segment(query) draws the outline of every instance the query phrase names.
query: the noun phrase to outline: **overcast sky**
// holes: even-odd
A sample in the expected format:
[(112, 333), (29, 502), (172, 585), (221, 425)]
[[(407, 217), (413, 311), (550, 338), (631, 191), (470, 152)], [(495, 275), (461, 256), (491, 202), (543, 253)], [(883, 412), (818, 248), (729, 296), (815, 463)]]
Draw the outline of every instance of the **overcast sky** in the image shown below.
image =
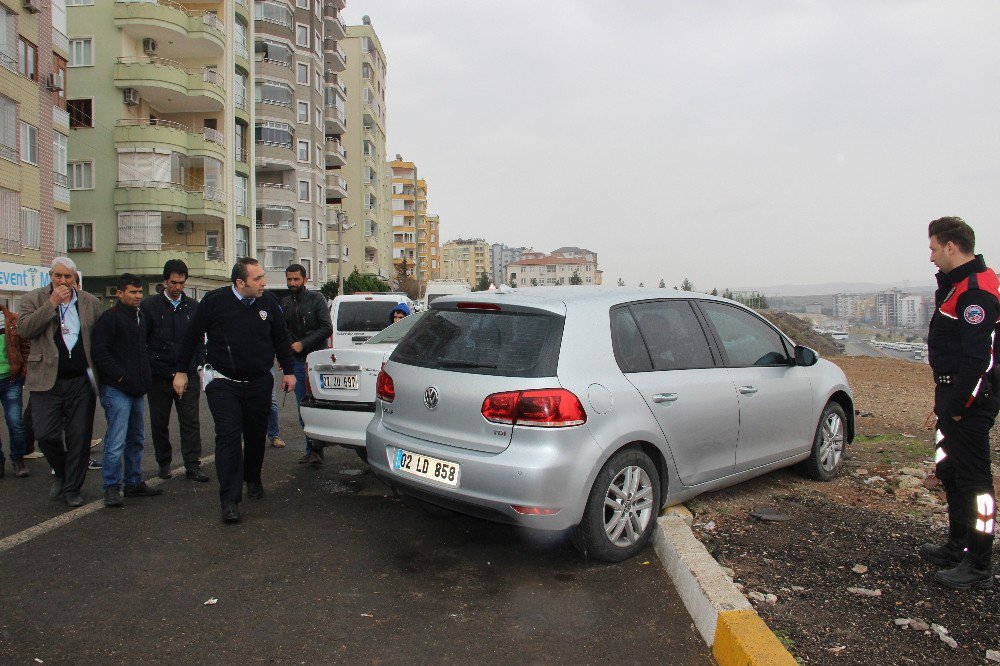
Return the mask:
[(833, 0), (680, 2), (673, 0), (609, 1), (575, 0), (348, 0), (345, 21), (356, 25), (368, 13), (388, 59), (388, 152), (416, 162), (429, 187), (429, 212), (440, 214), (443, 239), (475, 237), (548, 251), (565, 244), (596, 250), (606, 283), (678, 284), (687, 276), (701, 289), (794, 283), (928, 281), (933, 273), (926, 248), (926, 223), (943, 215), (961, 215), (977, 230), (977, 248), (996, 269), (1000, 263), (1000, 5), (994, 1)]

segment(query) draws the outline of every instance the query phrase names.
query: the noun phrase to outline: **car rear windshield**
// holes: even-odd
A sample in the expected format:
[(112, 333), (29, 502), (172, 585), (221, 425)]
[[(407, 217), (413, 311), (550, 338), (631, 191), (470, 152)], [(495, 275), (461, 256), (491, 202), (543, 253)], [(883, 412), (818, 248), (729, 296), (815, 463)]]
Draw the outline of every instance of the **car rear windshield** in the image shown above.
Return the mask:
[(504, 312), (473, 310), (431, 310), (410, 331), (393, 352), (390, 360), (415, 366), (475, 374), (511, 377), (553, 377), (556, 373), (564, 321), (562, 316), (540, 313)]
[(425, 312), (420, 312), (405, 317), (401, 320), (391, 325), (368, 340), (365, 344), (377, 344), (398, 343), (401, 338), (418, 322)]
[(400, 303), (393, 301), (374, 301), (341, 302), (338, 307), (336, 327), (338, 331), (347, 332), (371, 332), (380, 331), (392, 323), (390, 313)]

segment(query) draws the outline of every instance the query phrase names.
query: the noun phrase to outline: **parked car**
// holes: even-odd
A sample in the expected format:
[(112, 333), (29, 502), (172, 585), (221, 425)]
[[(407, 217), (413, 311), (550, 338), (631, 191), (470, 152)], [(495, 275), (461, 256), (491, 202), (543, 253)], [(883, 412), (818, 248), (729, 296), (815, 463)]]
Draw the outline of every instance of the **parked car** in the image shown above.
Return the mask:
[(422, 312), (407, 317), (385, 328), (363, 344), (344, 348), (318, 350), (309, 354), (306, 359), (307, 394), (299, 408), (306, 436), (313, 440), (314, 446), (339, 445), (351, 448), (363, 459), (367, 460), (365, 434), (366, 428), (375, 412), (375, 383), (382, 366), (403, 336), (421, 318)]
[(798, 346), (761, 316), (736, 302), (696, 293), (578, 286), (491, 291), (437, 299), (396, 348), (378, 376), (376, 412), (367, 429), (367, 458), (375, 474), (399, 491), (430, 504), (502, 522), (548, 530), (571, 530), (572, 541), (589, 556), (613, 562), (632, 556), (647, 543), (661, 507), (795, 463), (812, 478), (829, 480), (840, 470), (846, 445), (854, 438), (854, 414), (851, 390), (842, 371), (807, 348)]
[(370, 293), (336, 296), (329, 304), (333, 330), (330, 345), (334, 348), (347, 348), (365, 343), (376, 333), (382, 330), (391, 323), (390, 313), (398, 304), (406, 304), (412, 309), (412, 304), (406, 295), (401, 293)]

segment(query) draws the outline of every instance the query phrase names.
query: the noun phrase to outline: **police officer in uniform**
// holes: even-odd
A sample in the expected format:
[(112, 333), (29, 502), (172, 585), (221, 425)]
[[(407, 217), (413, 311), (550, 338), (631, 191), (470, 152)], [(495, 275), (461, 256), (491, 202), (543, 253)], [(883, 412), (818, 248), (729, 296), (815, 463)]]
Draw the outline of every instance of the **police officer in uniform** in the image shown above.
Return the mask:
[(946, 217), (931, 222), (928, 229), (931, 260), (939, 269), (935, 299), (936, 309), (930, 323), (928, 339), (929, 360), (936, 384), (934, 409), (937, 419), (936, 444), (936, 475), (944, 487), (948, 503), (949, 537), (944, 545), (924, 544), (919, 548), (922, 558), (941, 567), (934, 577), (937, 582), (953, 588), (988, 588), (993, 586), (992, 551), (996, 518), (996, 501), (990, 464), (989, 434), (1000, 407), (997, 363), (1000, 358), (1000, 283), (995, 272), (987, 267), (983, 257), (974, 253), (975, 237), (972, 228), (959, 217)]

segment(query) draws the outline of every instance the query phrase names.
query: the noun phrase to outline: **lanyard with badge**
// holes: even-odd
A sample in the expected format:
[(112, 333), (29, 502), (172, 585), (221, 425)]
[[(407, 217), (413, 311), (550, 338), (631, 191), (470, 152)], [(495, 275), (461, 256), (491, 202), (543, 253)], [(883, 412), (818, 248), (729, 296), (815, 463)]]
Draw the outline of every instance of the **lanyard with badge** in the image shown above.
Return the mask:
[(71, 333), (70, 329), (66, 321), (66, 315), (73, 306), (72, 297), (72, 292), (70, 302), (66, 305), (58, 304), (61, 327), (61, 331), (63, 335), (67, 335)]

